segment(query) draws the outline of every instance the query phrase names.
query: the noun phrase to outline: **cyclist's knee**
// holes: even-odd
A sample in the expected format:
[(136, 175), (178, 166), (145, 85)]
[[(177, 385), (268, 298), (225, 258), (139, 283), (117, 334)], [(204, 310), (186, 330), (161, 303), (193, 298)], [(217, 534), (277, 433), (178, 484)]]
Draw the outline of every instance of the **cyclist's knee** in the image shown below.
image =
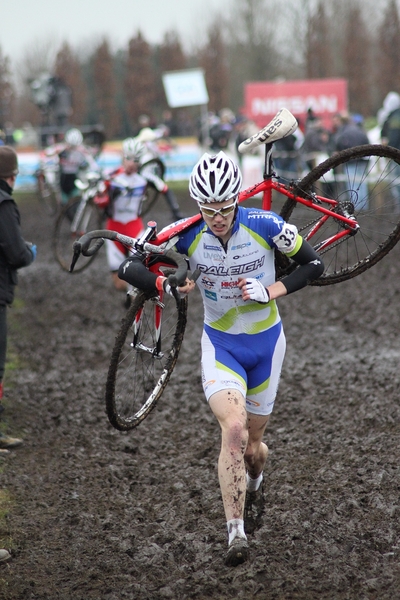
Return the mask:
[(248, 431), (245, 425), (241, 419), (231, 419), (226, 425), (223, 429), (223, 441), (229, 448), (232, 453), (239, 453), (244, 455), (248, 442)]

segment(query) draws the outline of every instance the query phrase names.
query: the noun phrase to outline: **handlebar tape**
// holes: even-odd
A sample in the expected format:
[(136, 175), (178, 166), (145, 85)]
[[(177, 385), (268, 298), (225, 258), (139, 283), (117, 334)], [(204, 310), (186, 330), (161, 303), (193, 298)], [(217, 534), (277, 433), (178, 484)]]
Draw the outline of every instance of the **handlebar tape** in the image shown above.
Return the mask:
[(178, 287), (184, 284), (187, 276), (187, 263), (185, 258), (172, 249), (169, 249), (165, 254), (165, 256), (174, 262), (178, 267), (175, 273), (168, 276), (168, 282), (171, 287)]
[[(73, 257), (69, 271), (72, 272), (77, 261), (81, 253), (83, 256), (92, 256), (99, 250), (104, 243), (104, 238), (113, 240), (116, 239), (117, 233), (113, 231), (103, 230), (95, 230), (85, 234), (78, 240), (73, 243)], [(93, 245), (90, 248), (90, 244), (94, 241)]]

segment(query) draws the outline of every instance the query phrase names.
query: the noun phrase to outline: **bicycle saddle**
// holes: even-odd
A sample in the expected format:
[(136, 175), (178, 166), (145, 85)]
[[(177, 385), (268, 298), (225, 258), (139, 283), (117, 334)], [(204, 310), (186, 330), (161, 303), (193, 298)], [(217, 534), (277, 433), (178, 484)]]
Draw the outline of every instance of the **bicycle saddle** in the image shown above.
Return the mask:
[(238, 148), (239, 152), (244, 153), (254, 149), (260, 145), (274, 142), (290, 135), (297, 129), (298, 125), (297, 119), (294, 116), (287, 108), (281, 108), (271, 121), (260, 131), (241, 143)]

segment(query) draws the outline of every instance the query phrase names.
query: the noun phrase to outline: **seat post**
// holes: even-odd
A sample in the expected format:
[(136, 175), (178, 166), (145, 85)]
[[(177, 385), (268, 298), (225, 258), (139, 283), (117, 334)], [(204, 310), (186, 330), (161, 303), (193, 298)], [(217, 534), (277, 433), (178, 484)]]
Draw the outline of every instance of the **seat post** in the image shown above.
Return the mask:
[(266, 144), (265, 145), (265, 154), (264, 169), (263, 178), (266, 179), (272, 177), (273, 173), (273, 169), (272, 152), (273, 143), (268, 143)]

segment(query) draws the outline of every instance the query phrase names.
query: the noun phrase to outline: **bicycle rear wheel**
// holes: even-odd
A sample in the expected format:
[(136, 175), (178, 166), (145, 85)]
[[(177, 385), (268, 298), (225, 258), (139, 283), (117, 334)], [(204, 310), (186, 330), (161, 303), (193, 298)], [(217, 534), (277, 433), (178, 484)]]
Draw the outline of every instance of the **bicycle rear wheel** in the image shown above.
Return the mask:
[[(102, 215), (94, 204), (89, 201), (82, 207), (80, 198), (74, 198), (67, 204), (62, 209), (56, 221), (54, 232), (53, 243), (54, 254), (56, 259), (64, 270), (69, 271), (70, 266), (73, 254), (72, 244), (85, 233), (92, 230), (102, 229)], [(74, 269), (73, 273), (80, 272), (89, 266), (96, 256), (96, 255), (88, 257), (81, 255)], [(84, 210), (80, 211), (81, 207)]]
[(110, 423), (117, 429), (123, 431), (131, 430), (139, 425), (155, 407), (167, 384), (175, 366), (182, 343), (187, 320), (187, 298), (177, 301), (166, 293), (161, 303), (158, 297), (151, 298), (143, 292), (139, 292), (123, 320), (112, 352), (106, 385), (106, 410)]
[[(160, 179), (164, 178), (165, 171), (165, 167), (162, 161), (158, 158), (155, 158), (148, 161), (141, 166), (140, 172), (145, 178), (147, 172), (149, 176), (154, 175)], [(145, 198), (142, 205), (141, 216), (149, 215), (150, 211), (154, 208), (160, 195), (160, 193), (153, 184), (147, 186)]]
[[(317, 166), (296, 185), (298, 195), (339, 213), (355, 217), (360, 227), (353, 235), (347, 235), (325, 249), (319, 250), (322, 241), (344, 230), (343, 222), (330, 217), (317, 230), (315, 226), (322, 214), (293, 200), (288, 199), (282, 209), (281, 216), (286, 220), (294, 223), (298, 228), (299, 232), (322, 256), (325, 266), (324, 275), (310, 284), (319, 286), (338, 283), (354, 277), (365, 271), (382, 259), (393, 248), (400, 238), (400, 151), (391, 147), (378, 145), (363, 145), (339, 152)], [(334, 207), (328, 200), (335, 200)]]

